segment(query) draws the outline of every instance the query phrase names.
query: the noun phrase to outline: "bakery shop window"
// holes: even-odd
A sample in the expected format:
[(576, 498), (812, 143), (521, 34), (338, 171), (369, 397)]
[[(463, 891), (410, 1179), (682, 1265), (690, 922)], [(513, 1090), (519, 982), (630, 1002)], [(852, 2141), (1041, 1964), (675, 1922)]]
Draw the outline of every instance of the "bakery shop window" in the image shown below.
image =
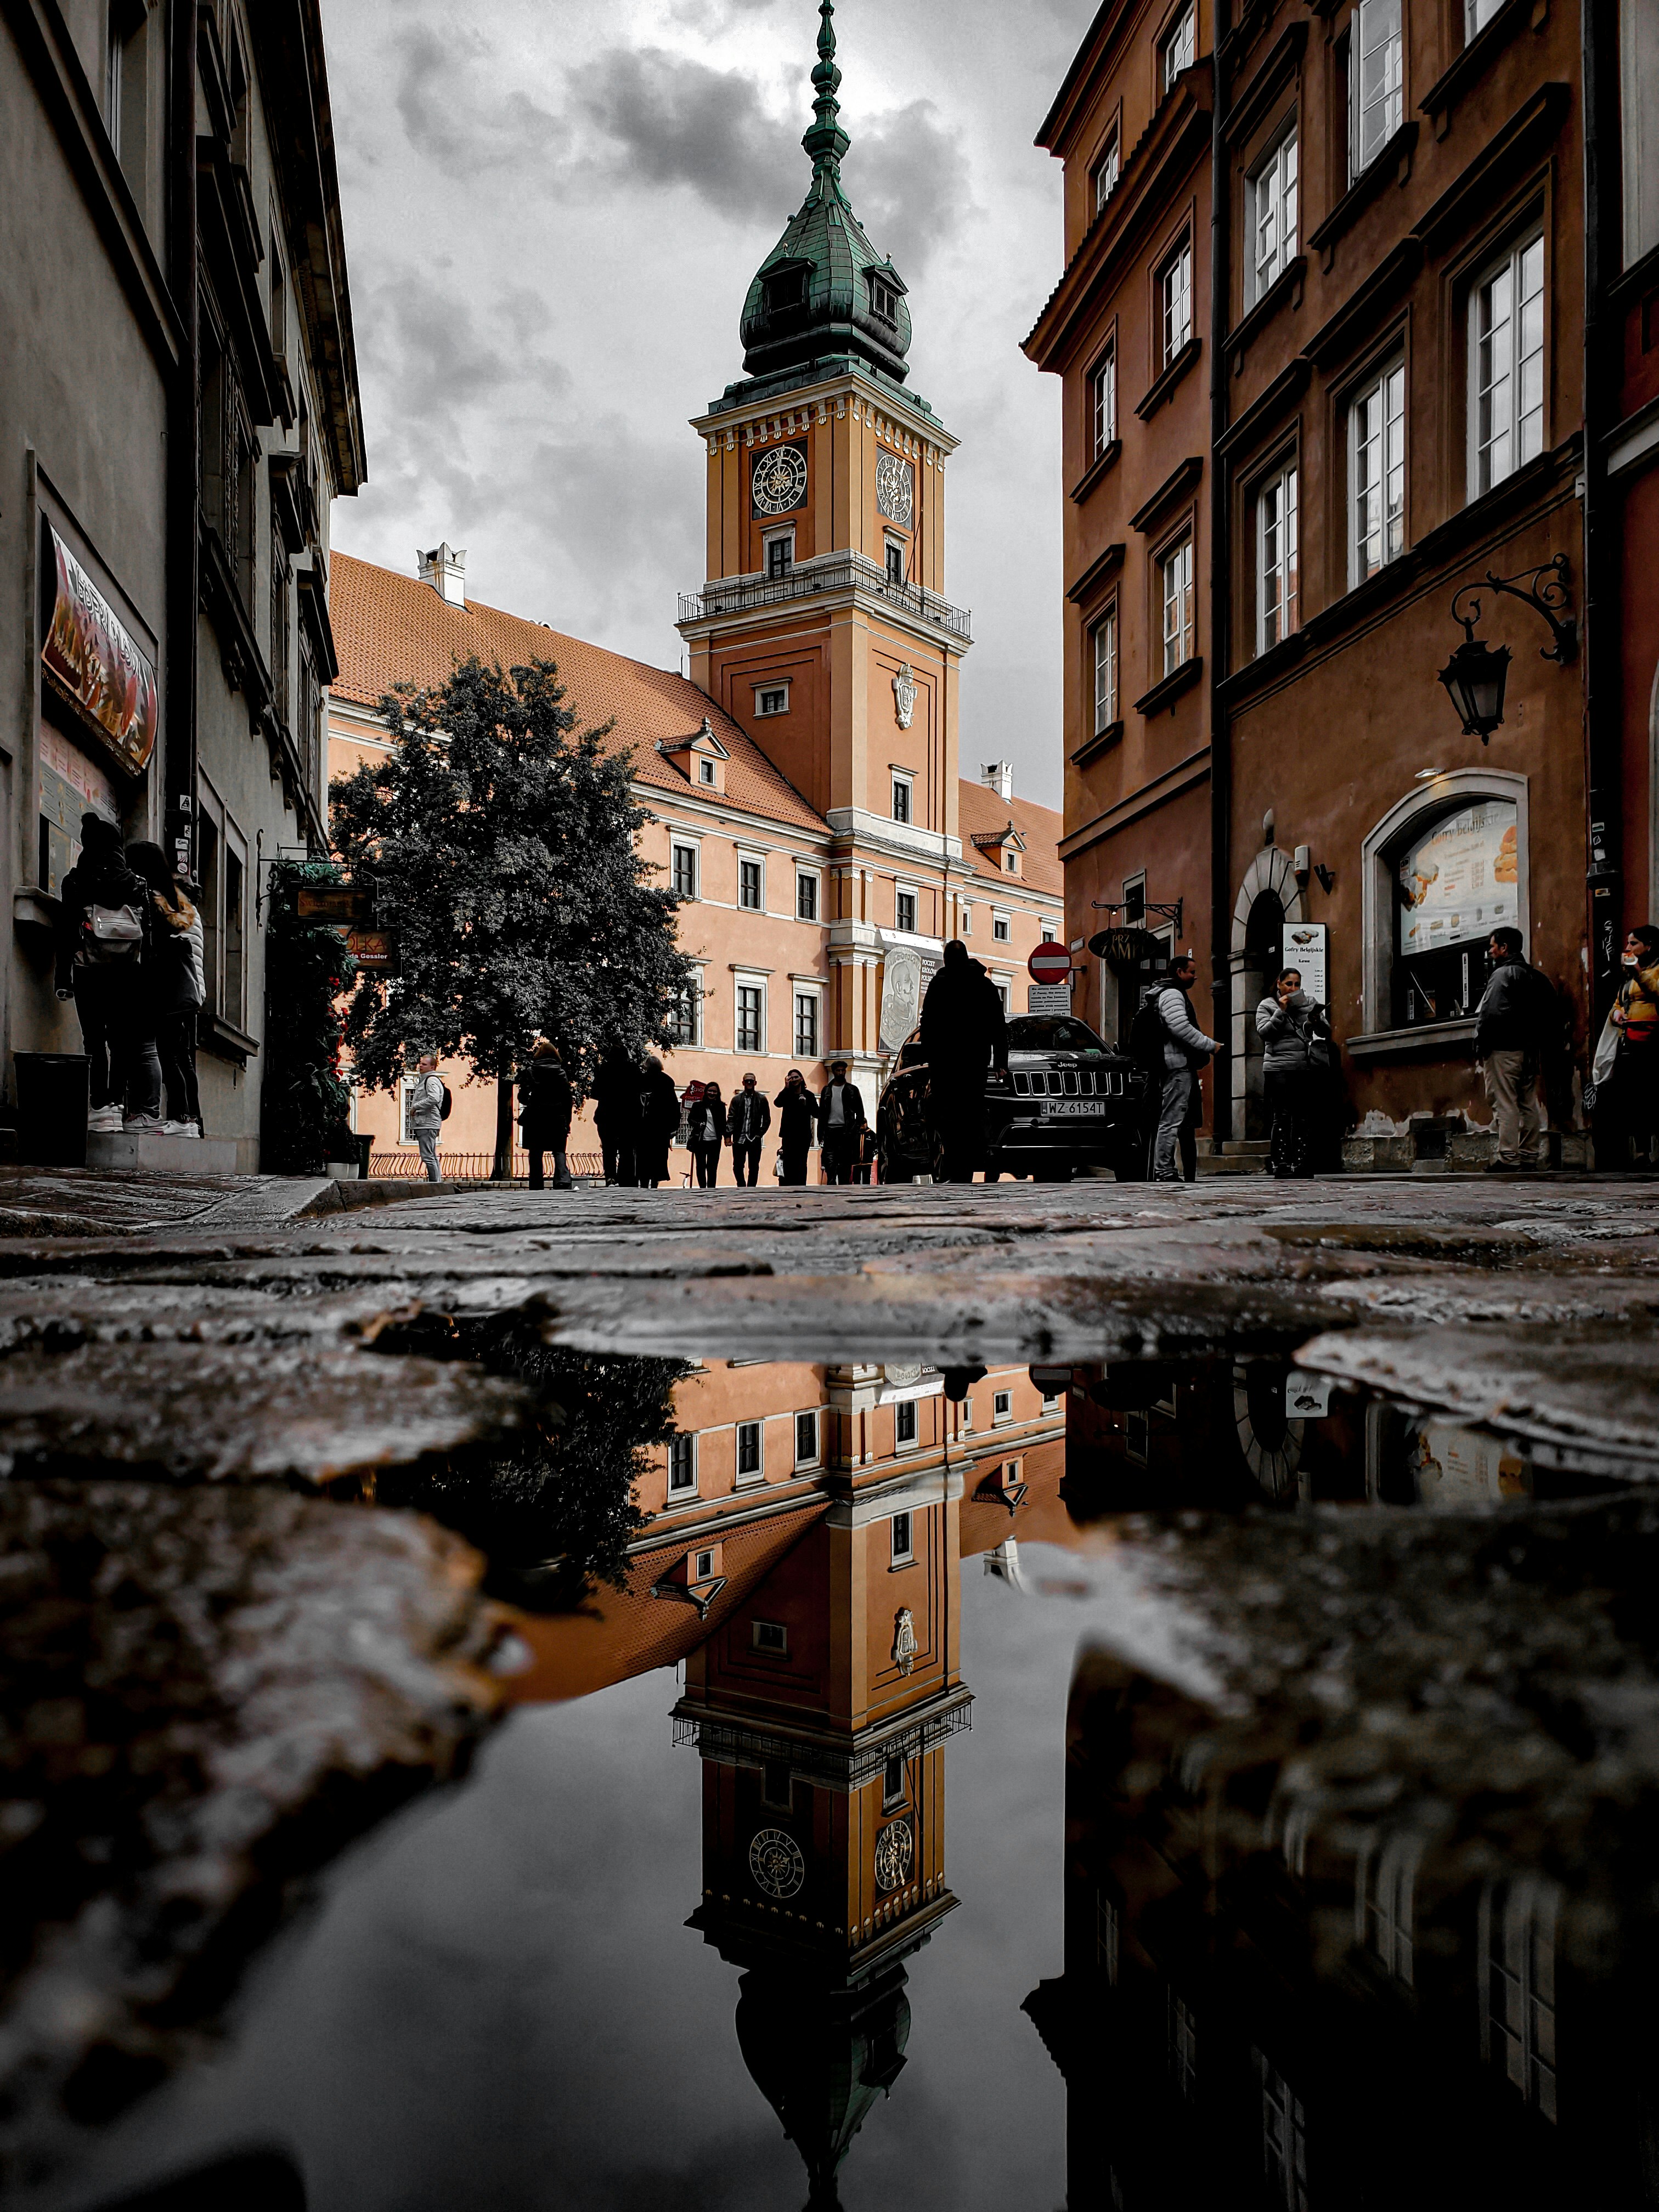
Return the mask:
[(1473, 1017), (1486, 981), (1486, 946), (1494, 928), (1522, 927), (1524, 855), (1520, 852), (1516, 805), (1493, 796), (1413, 818), (1395, 853), (1392, 870), (1395, 889), (1394, 1027), (1408, 1028)]

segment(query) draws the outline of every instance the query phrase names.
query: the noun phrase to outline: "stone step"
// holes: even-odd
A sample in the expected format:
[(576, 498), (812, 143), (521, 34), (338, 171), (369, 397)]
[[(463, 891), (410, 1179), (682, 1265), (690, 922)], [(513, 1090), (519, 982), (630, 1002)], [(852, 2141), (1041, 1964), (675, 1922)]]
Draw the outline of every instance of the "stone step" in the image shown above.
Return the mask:
[(143, 1170), (183, 1176), (229, 1176), (255, 1171), (255, 1164), (241, 1157), (250, 1140), (226, 1138), (191, 1139), (151, 1132), (88, 1132), (86, 1163), (88, 1167), (126, 1170)]

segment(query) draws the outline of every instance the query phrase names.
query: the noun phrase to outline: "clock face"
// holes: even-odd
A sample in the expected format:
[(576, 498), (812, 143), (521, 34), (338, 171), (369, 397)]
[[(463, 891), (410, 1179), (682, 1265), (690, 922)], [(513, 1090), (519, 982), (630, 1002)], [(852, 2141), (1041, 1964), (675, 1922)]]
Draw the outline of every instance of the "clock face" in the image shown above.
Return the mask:
[(907, 528), (912, 526), (914, 516), (914, 471), (911, 465), (884, 451), (878, 456), (876, 475), (878, 513)]
[(754, 511), (757, 516), (778, 515), (793, 511), (804, 501), (807, 481), (807, 463), (803, 447), (793, 444), (774, 447), (756, 457), (751, 473), (751, 489)]
[(774, 1827), (759, 1830), (750, 1844), (749, 1868), (757, 1887), (766, 1895), (781, 1899), (793, 1897), (803, 1886), (805, 1870), (804, 1856), (798, 1844), (787, 1833)]
[(875, 1846), (874, 1871), (878, 1885), (884, 1893), (901, 1888), (908, 1877), (914, 1856), (914, 1837), (909, 1820), (899, 1818), (882, 1832)]

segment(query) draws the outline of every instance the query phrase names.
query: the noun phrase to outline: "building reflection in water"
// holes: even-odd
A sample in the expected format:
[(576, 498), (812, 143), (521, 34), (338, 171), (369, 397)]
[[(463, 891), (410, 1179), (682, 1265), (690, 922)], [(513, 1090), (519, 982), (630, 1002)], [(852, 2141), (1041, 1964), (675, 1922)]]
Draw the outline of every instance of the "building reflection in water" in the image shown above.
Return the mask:
[(624, 1587), (600, 1591), (580, 1615), (525, 1623), (537, 1662), (515, 1687), (526, 1700), (585, 1693), (626, 1675), (677, 1663), (684, 1671), (673, 1732), (702, 1759), (702, 1898), (689, 1922), (739, 1973), (735, 2025), (743, 2060), (803, 2160), (813, 2207), (837, 2203), (837, 2175), (860, 2126), (902, 2074), (911, 2025), (905, 1964), (957, 1905), (946, 1875), (945, 1755), (950, 1736), (969, 1724), (971, 1696), (959, 1673), (959, 1577), (964, 1557), (1014, 1581), (1022, 1537), (1063, 1538), (1071, 1525), (1059, 1497), (1065, 1454), (1065, 1378), (1028, 1370), (707, 1363), (673, 1387), (674, 1436), (652, 1451), (636, 1497), (649, 1519), (631, 1548)]

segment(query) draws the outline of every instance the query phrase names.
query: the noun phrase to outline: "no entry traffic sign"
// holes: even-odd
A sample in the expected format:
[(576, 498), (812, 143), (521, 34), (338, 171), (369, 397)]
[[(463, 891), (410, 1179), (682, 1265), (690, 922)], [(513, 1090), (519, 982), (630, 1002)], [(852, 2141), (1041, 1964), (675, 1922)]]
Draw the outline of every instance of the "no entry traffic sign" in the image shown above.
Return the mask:
[(1071, 956), (1066, 947), (1057, 942), (1046, 940), (1034, 948), (1028, 959), (1028, 969), (1033, 979), (1040, 984), (1059, 985), (1069, 981), (1072, 965)]

